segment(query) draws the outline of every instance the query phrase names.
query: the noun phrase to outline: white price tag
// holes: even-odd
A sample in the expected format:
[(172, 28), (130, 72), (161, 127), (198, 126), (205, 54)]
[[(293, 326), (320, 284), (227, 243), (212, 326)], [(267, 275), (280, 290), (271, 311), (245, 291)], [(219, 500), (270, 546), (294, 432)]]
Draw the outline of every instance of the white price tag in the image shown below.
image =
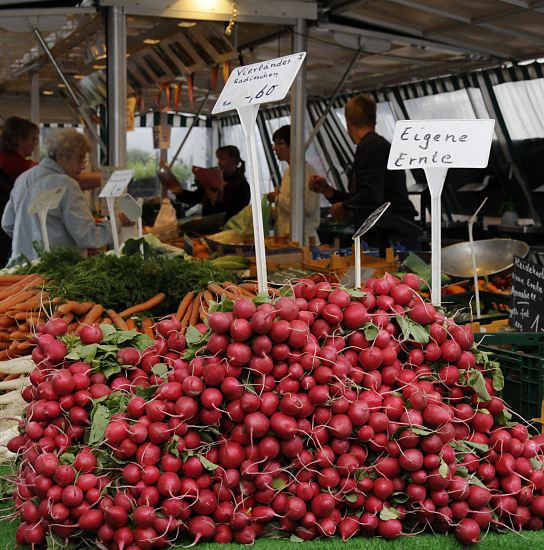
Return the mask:
[(121, 198), (119, 202), (119, 207), (121, 212), (124, 213), (131, 222), (135, 222), (141, 217), (142, 213), (142, 205), (129, 194), (124, 194)]
[(474, 119), (467, 120), (403, 120), (397, 121), (388, 162), (388, 169), (393, 170), (440, 168), (485, 168), (488, 162), (495, 121), (491, 119), (480, 120)]
[(28, 212), (29, 215), (38, 214), (38, 213), (54, 209), (58, 206), (66, 190), (66, 187), (57, 187), (57, 188), (45, 190), (37, 194), (34, 198)]
[(115, 170), (109, 178), (98, 196), (104, 198), (112, 197), (116, 198), (121, 196), (125, 192), (126, 188), (132, 179), (134, 174), (134, 170)]
[(233, 70), (214, 107), (212, 115), (246, 106), (259, 104), (282, 100), (287, 94), (306, 56), (305, 51), (294, 54), (253, 64), (238, 67)]

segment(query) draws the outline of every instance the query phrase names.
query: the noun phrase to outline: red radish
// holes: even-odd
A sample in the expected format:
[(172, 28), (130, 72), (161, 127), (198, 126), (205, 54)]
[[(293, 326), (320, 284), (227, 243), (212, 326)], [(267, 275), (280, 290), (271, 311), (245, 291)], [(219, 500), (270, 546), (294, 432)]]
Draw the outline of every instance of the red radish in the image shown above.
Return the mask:
[(84, 325), (79, 329), (78, 334), (80, 338), (82, 343), (86, 345), (98, 343), (102, 341), (104, 336), (101, 329), (98, 325)]
[(455, 528), (455, 535), (459, 540), (463, 544), (469, 545), (479, 543), (480, 537), (481, 532), (480, 527), (476, 521), (472, 519), (468, 518), (463, 518)]
[(432, 304), (421, 301), (413, 306), (408, 312), (408, 316), (414, 321), (420, 324), (425, 325), (431, 324), (435, 320), (436, 316), (436, 311), (432, 305)]

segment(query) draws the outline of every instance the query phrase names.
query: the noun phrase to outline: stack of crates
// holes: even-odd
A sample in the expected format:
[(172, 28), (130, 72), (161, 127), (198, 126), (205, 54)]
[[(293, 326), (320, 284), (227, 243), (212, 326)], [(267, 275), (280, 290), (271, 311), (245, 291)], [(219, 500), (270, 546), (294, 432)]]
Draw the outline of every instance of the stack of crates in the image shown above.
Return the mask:
[(544, 334), (512, 332), (497, 332), (475, 334), (475, 341), (480, 342), (479, 349), (493, 353), (492, 359), (499, 362), (504, 376), (505, 385), (503, 392), (503, 398), (510, 408), (528, 420), (544, 421)]

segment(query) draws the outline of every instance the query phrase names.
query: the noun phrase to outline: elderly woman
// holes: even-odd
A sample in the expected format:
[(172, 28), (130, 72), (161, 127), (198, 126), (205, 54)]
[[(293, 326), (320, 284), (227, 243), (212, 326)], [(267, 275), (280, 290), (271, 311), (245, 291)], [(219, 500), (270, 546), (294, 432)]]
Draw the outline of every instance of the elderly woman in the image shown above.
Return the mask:
[[(31, 260), (37, 257), (33, 242), (43, 243), (41, 228), (37, 214), (29, 215), (28, 211), (38, 193), (64, 186), (65, 191), (58, 206), (47, 213), (47, 228), (50, 246), (68, 245), (78, 249), (97, 248), (112, 243), (111, 225), (104, 223), (96, 223), (77, 180), (85, 163), (86, 156), (90, 149), (90, 144), (84, 135), (73, 129), (66, 129), (54, 135), (48, 145), (48, 155), (38, 165), (22, 174), (16, 181), (2, 217), (2, 228), (13, 240), (10, 262), (22, 255)], [(123, 217), (122, 224), (129, 224), (128, 220)]]

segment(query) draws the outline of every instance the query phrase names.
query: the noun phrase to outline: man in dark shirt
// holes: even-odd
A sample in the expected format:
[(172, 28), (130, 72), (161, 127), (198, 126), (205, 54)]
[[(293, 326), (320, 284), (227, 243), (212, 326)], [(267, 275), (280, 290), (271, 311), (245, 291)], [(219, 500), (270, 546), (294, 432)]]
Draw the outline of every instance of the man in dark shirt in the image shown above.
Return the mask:
[(388, 171), (387, 164), (391, 144), (375, 132), (376, 118), (376, 104), (369, 95), (360, 95), (350, 99), (345, 106), (345, 114), (349, 136), (357, 146), (349, 180), (348, 193), (330, 187), (322, 176), (314, 176), (310, 181), (310, 187), (313, 191), (322, 193), (331, 203), (331, 214), (334, 219), (352, 221), (357, 228), (370, 213), (383, 203), (390, 202), (391, 206), (380, 224), (382, 230), (386, 231), (390, 240), (407, 241), (416, 235), (409, 235), (407, 240), (404, 230), (394, 231), (404, 219), (413, 231), (417, 233), (417, 226), (412, 223), (417, 213), (408, 196), (404, 171)]

